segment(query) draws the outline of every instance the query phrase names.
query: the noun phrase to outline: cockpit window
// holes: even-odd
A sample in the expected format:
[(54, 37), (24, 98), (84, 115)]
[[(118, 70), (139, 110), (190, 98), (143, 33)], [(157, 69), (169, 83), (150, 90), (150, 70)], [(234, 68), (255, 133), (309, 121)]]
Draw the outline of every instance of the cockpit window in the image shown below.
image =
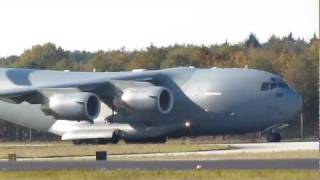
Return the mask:
[(261, 86), (261, 90), (264, 91), (265, 91), (269, 89), (269, 84), (271, 84), (267, 82), (263, 82)]
[(270, 90), (277, 88), (289, 89), (289, 86), (284, 82), (277, 82), (279, 83), (273, 82), (263, 82), (261, 86), (261, 91), (265, 91)]
[(278, 85), (280, 88), (289, 89), (289, 86), (284, 82), (280, 82)]
[(277, 84), (273, 82), (272, 84), (271, 82), (271, 89), (273, 89), (277, 87)]

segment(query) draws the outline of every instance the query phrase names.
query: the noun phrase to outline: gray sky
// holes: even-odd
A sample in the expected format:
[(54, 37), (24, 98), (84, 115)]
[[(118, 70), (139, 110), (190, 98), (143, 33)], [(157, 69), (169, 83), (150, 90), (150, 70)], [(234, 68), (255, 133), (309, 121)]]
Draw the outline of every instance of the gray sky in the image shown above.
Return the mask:
[(124, 46), (129, 50), (145, 48), (152, 43), (156, 46), (165, 46), (177, 43), (209, 44), (222, 43), (227, 40), (232, 43), (243, 41), (251, 32), (255, 33), (261, 42), (265, 42), (271, 35), (284, 36), (292, 32), (295, 38), (299, 37), (309, 40), (315, 32), (318, 33), (318, 0), (188, 0), (61, 0), (0, 0), (0, 56), (17, 55), (28, 49), (33, 45), (48, 42), (52, 42), (61, 47), (68, 50), (85, 50), (90, 51), (114, 49), (118, 49)]

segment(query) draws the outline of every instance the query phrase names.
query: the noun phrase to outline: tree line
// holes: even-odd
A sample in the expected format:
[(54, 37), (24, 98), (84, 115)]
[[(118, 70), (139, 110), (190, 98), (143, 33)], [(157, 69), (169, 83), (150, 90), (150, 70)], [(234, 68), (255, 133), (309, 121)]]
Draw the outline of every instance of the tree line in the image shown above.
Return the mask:
[(243, 42), (232, 44), (226, 41), (225, 43), (209, 45), (177, 44), (165, 47), (157, 47), (151, 44), (150, 46), (144, 49), (128, 51), (124, 48), (116, 50), (110, 50), (106, 51), (100, 50), (96, 52), (78, 51), (69, 51), (61, 48), (52, 43), (47, 43), (40, 45), (36, 45), (24, 51), (21, 55), (17, 56), (0, 57), (0, 67), (23, 68), (50, 69), (61, 70), (84, 71), (123, 71), (135, 69), (157, 69), (181, 66), (192, 66), (201, 68), (222, 67), (238, 67), (242, 68), (246, 67), (264, 70), (280, 75), (304, 97), (304, 111), (307, 122), (312, 130), (316, 131), (318, 119), (319, 99), (318, 87), (319, 59), (319, 41), (315, 34), (309, 42), (303, 39), (293, 37), (292, 33), (283, 37), (279, 37), (272, 35), (267, 42), (261, 43), (255, 35), (251, 33)]

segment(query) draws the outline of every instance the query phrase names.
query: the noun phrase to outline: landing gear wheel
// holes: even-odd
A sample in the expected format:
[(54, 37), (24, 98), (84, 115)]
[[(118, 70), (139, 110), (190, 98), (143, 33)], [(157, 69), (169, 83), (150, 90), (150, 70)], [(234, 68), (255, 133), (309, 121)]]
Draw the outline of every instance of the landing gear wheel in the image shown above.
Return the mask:
[(113, 144), (117, 144), (120, 140), (120, 131), (115, 131), (113, 134), (113, 135), (110, 142)]
[(119, 137), (113, 137), (109, 142), (112, 144), (118, 144), (119, 140), (120, 140)]
[(95, 139), (93, 144), (99, 145), (108, 144), (117, 144), (119, 142), (120, 138), (119, 132), (117, 131), (115, 132), (114, 132), (111, 139), (102, 139), (104, 138)]
[(98, 139), (88, 139), (78, 140), (74, 140), (72, 141), (74, 145), (88, 145), (86, 144), (96, 145), (113, 144), (117, 144), (119, 141), (120, 140), (118, 136), (115, 136), (110, 139), (96, 138)]
[(272, 133), (269, 133), (267, 136), (267, 141), (270, 142), (280, 142), (281, 141), (281, 137), (280, 133), (276, 132)]
[(95, 140), (93, 144), (97, 145), (112, 144), (117, 144), (119, 142), (119, 138), (113, 138), (111, 139), (95, 139)]

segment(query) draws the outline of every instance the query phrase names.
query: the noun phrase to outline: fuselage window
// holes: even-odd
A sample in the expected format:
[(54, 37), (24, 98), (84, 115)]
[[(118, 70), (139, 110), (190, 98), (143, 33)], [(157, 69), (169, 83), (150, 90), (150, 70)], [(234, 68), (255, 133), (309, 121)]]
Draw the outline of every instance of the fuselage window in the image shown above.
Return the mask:
[(261, 86), (261, 91), (265, 91), (269, 89), (269, 84), (271, 84), (267, 82), (263, 82)]

